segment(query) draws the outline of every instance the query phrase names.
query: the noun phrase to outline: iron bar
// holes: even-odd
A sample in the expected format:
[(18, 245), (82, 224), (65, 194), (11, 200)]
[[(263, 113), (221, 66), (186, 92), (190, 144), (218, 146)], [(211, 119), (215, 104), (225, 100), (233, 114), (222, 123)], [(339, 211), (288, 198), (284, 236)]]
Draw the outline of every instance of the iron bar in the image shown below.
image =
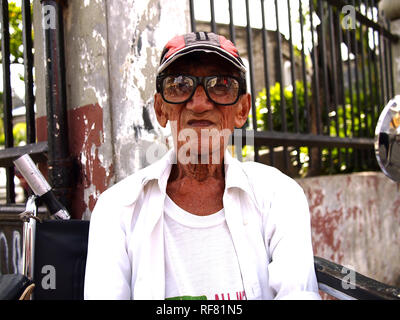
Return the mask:
[[(393, 63), (392, 46), (392, 42), (389, 38), (389, 49), (388, 47), (389, 55), (389, 61), (390, 65), (389, 69), (390, 73), (391, 89), (391, 98), (395, 96), (394, 82), (393, 67)], [(391, 32), (391, 23), (389, 19), (388, 22), (388, 31)]]
[(289, 37), (289, 49), (290, 53), (291, 73), (291, 77), (293, 92), (293, 96), (294, 118), (294, 128), (295, 132), (299, 132), (299, 108), (298, 103), (297, 90), (295, 74), (295, 70), (294, 53), (293, 44), (292, 40), (293, 40), (292, 30), (291, 15), (290, 0), (287, 0), (288, 11), (288, 15)]
[(318, 0), (318, 8), (319, 16), (321, 21), (320, 26), (320, 33), (318, 39), (319, 43), (320, 41), (322, 55), (321, 53), (322, 74), (323, 80), (323, 106), (326, 119), (325, 125), (323, 125), (322, 132), (325, 134), (329, 134), (330, 123), (329, 110), (328, 108), (329, 104), (328, 98), (329, 94), (328, 84), (327, 65), (325, 54), (326, 50), (325, 30), (324, 21), (324, 11), (322, 1)]
[(242, 136), (243, 141), (243, 145), (245, 145), (245, 139), (247, 135), (254, 135), (254, 140), (256, 144), (268, 146), (270, 145), (277, 146), (286, 146), (299, 147), (303, 146), (312, 147), (335, 148), (348, 148), (369, 149), (373, 149), (374, 145), (374, 138), (351, 138), (333, 137), (324, 135), (306, 134), (286, 132), (268, 131), (257, 131), (249, 133), (245, 129)]
[(384, 71), (385, 75), (386, 93), (386, 97), (385, 102), (384, 104), (380, 106), (382, 109), (380, 109), (380, 113), (383, 108), (387, 101), (391, 98), (390, 95), (391, 90), (390, 89), (389, 78), (390, 72), (389, 67), (389, 63), (388, 58), (389, 60), (388, 53), (388, 42), (389, 40), (383, 37), (382, 41), (384, 46), (383, 45), (384, 56), (383, 56), (385, 63)]
[(48, 150), (48, 145), (47, 141), (44, 141), (17, 147), (2, 149), (4, 150), (0, 150), (0, 167), (14, 167), (13, 160), (25, 154), (29, 154), (35, 162), (43, 162), (48, 160), (46, 154)]
[[(339, 123), (338, 108), (339, 101), (338, 97), (337, 80), (337, 68), (335, 67), (336, 63), (336, 54), (335, 39), (334, 24), (332, 6), (328, 5), (329, 30), (330, 43), (331, 61), (330, 59), (331, 67), (332, 86), (333, 94), (333, 110), (335, 114), (335, 124), (336, 136), (339, 136)], [(338, 163), (341, 164), (341, 152), (338, 148)], [(331, 135), (331, 132), (328, 133)]]
[(232, 0), (229, 0), (229, 14), (230, 20), (229, 24), (230, 36), (231, 41), (235, 44), (236, 43), (236, 39), (235, 28), (233, 20), (233, 7)]
[(190, 18), (191, 30), (192, 32), (196, 32), (196, 24), (195, 15), (194, 4), (194, 0), (189, 0), (190, 14)]
[[(321, 119), (320, 108), (319, 85), (318, 66), (316, 49), (314, 46), (312, 54), (313, 76), (314, 89), (313, 93), (315, 106), (316, 120), (316, 124), (317, 134), (321, 134)], [(314, 10), (312, 0), (310, 0), (309, 4), (310, 6), (310, 29), (313, 47), (315, 43), (314, 38), (314, 26), (313, 19), (312, 15)]]
[[(279, 24), (279, 13), (278, 2), (279, 1), (275, 0), (275, 12), (277, 41), (278, 53), (278, 81), (280, 84), (280, 107), (282, 126), (282, 131), (285, 132), (287, 131), (287, 127), (286, 102), (284, 93), (285, 79), (284, 74), (282, 68), (282, 42)], [(283, 154), (284, 160), (284, 167), (286, 171), (288, 167), (288, 157), (287, 150), (285, 147)]]
[[(266, 31), (265, 20), (265, 15), (264, 0), (259, 1), (261, 5), (262, 25), (262, 34), (263, 54), (264, 74), (264, 78), (266, 94), (266, 104), (268, 112), (267, 116), (268, 130), (273, 130), (273, 124), (271, 104), (269, 74), (268, 51), (267, 46), (268, 48), (268, 36)], [(274, 151), (273, 147), (269, 147), (270, 164), (273, 166), (275, 162), (274, 155)]]
[[(9, 21), (8, 0), (1, 0), (1, 15), (0, 20), (2, 28), (2, 38), (1, 42), (2, 48), (3, 87), (3, 114), (5, 142), (5, 148), (11, 148), (14, 146), (13, 129), (12, 104), (12, 96), (10, 76), (10, 44)], [(15, 190), (14, 179), (15, 171), (14, 167), (6, 167), (6, 199), (7, 203), (15, 203)]]
[(22, 5), (22, 10), (23, 30), (22, 34), (23, 36), (24, 58), (24, 71), (25, 93), (26, 124), (27, 132), (27, 143), (35, 143), (36, 139), (35, 120), (35, 114), (34, 105), (35, 103), (33, 91), (33, 55), (32, 26), (31, 7), (30, 0), (23, 0)]
[(68, 128), (67, 119), (66, 90), (64, 48), (63, 13), (62, 5), (59, 1), (51, 0), (41, 0), (43, 9), (52, 7), (56, 14), (55, 19), (55, 28), (45, 28), (44, 32), (45, 46), (45, 56), (46, 96), (48, 149), (48, 174), (49, 182), (60, 201), (68, 210), (70, 205), (71, 185), (71, 160), (69, 156)]
[(304, 22), (302, 4), (302, 0), (299, 0), (299, 9), (301, 38), (301, 42), (302, 48), (301, 52), (302, 72), (303, 77), (304, 95), (304, 101), (306, 113), (306, 128), (305, 132), (311, 132), (311, 118), (310, 107), (308, 99), (308, 84), (306, 68), (305, 57), (304, 31)]
[[(253, 48), (252, 41), (252, 34), (250, 18), (249, 1), (250, 0), (246, 0), (246, 18), (247, 24), (246, 28), (247, 38), (247, 47), (249, 63), (250, 81), (250, 85), (252, 104), (252, 123), (254, 131), (257, 131), (257, 121), (256, 117), (257, 117), (255, 102), (255, 96), (254, 73), (253, 55), (252, 48)], [(255, 161), (259, 161), (258, 148), (255, 144), (254, 149), (255, 155), (254, 157)]]
[[(369, 135), (372, 135), (374, 130), (373, 121), (375, 117), (375, 110), (374, 97), (372, 77), (373, 70), (373, 66), (372, 66), (370, 61), (372, 57), (372, 54), (371, 49), (369, 46), (370, 36), (369, 27), (366, 28), (367, 48), (367, 57), (368, 79), (369, 91), (368, 100), (370, 109), (367, 111), (371, 112), (366, 114), (367, 117), (370, 113), (371, 115), (371, 119)], [(365, 5), (365, 9), (366, 15), (368, 12), (368, 1), (366, 1)], [(368, 124), (368, 120), (367, 118), (367, 122)]]
[(210, 0), (210, 7), (211, 19), (210, 24), (211, 22), (211, 30), (213, 33), (217, 33), (217, 30), (215, 18), (215, 11), (214, 0)]

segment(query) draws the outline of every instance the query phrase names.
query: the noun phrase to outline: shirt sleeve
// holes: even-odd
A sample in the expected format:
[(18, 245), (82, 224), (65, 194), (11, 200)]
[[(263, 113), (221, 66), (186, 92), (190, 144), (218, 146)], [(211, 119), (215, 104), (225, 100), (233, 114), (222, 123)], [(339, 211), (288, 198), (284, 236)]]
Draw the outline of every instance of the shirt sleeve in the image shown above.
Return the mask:
[(270, 286), (276, 294), (274, 299), (307, 300), (321, 299), (318, 291), (318, 286), (314, 266), (314, 260), (311, 237), (310, 213), (307, 200), (301, 187), (292, 179), (285, 186), (278, 189), (271, 204), (271, 209), (269, 217), (273, 226), (267, 235), (270, 255), (270, 263), (268, 267)]
[(102, 195), (98, 200), (92, 213), (89, 230), (88, 250), (85, 275), (84, 296), (85, 300), (115, 300), (113, 299), (124, 300), (131, 299), (130, 279), (131, 269), (131, 264), (129, 260), (126, 245), (126, 239), (121, 217), (123, 210), (117, 210), (114, 200)]

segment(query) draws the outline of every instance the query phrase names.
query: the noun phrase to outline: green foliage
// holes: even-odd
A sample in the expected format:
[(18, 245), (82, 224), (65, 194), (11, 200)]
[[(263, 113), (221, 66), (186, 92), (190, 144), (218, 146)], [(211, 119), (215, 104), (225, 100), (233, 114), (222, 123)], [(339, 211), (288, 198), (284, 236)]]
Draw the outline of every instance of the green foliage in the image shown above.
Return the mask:
[[(331, 136), (337, 136), (342, 138), (349, 137), (374, 137), (374, 132), (373, 123), (377, 122), (373, 117), (371, 110), (374, 104), (371, 97), (375, 96), (375, 89), (366, 95), (360, 90), (359, 94), (353, 89), (352, 97), (347, 89), (345, 93), (345, 105), (338, 105), (335, 110), (329, 110), (329, 114), (321, 113), (323, 132), (327, 132)], [(281, 111), (282, 113), (281, 92), (280, 83), (276, 82), (269, 90), (271, 104), (269, 107), (267, 103), (268, 99), (265, 87), (257, 96), (256, 101), (257, 126), (258, 130), (268, 130), (283, 131)], [(326, 148), (321, 148), (321, 174), (332, 174), (358, 171), (368, 169), (354, 166), (354, 157), (360, 156), (360, 152), (355, 151), (351, 148), (335, 148), (330, 150)], [(305, 100), (306, 92), (302, 81), (296, 81), (296, 90), (298, 113), (298, 132), (303, 133), (308, 133), (309, 131), (307, 120), (307, 110)], [(290, 159), (292, 166), (297, 167), (300, 175), (305, 176), (310, 166), (310, 149), (307, 147), (301, 147), (296, 149), (291, 149), (289, 153)], [(291, 86), (283, 89), (286, 108), (286, 115), (287, 131), (293, 133), (297, 132), (295, 124), (294, 92)], [(307, 84), (308, 103), (310, 104), (312, 100), (312, 96), (310, 84)], [(272, 128), (268, 127), (270, 115), (272, 118)]]
[[(276, 81), (275, 85), (270, 87), (270, 98), (271, 104), (269, 109), (267, 105), (267, 95), (265, 87), (257, 96), (256, 99), (257, 124), (259, 129), (264, 130), (268, 130), (270, 129), (278, 131), (282, 131), (282, 116), (281, 90), (280, 83)], [(305, 89), (302, 81), (296, 81), (296, 89), (299, 124), (298, 128), (300, 132), (305, 132), (307, 128), (305, 100)], [(292, 87), (287, 87), (282, 91), (284, 92), (287, 130), (290, 132), (295, 132), (295, 110), (293, 97), (294, 95)], [(271, 112), (273, 128), (268, 128), (269, 118), (270, 117), (269, 112)], [(310, 85), (307, 83), (309, 100), (310, 101), (311, 97), (310, 93), (311, 93)]]
[(9, 4), (9, 18), (10, 28), (9, 26), (10, 34), (10, 52), (11, 56), (10, 59), (10, 63), (23, 63), (23, 57), (22, 34), (22, 16), (21, 7), (17, 6), (15, 2), (11, 1)]
[[(14, 1), (9, 1), (9, 19), (10, 41), (10, 63), (23, 63), (23, 52), (22, 29), (22, 14), (21, 7), (17, 6)], [(19, 145), (25, 141), (26, 141), (26, 124), (18, 123), (13, 126), (14, 145)], [(3, 117), (4, 119), (3, 110), (3, 101), (2, 97), (4, 93), (0, 92), (0, 146), (5, 144)]]

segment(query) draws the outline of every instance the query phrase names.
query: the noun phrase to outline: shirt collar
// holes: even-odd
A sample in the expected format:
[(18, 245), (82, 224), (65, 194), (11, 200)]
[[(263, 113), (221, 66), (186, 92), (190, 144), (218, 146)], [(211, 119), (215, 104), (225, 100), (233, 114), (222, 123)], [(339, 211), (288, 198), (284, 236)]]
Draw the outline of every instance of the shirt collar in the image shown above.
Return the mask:
[[(143, 187), (152, 180), (156, 180), (160, 189), (164, 194), (166, 191), (168, 181), (172, 167), (172, 165), (176, 163), (176, 154), (175, 149), (171, 149), (159, 160), (147, 167), (141, 170), (138, 177), (140, 180), (141, 188), (136, 189), (139, 191), (136, 196), (129, 192), (124, 202), (128, 205), (136, 201), (137, 198)], [(233, 188), (238, 188), (244, 191), (250, 195), (252, 195), (252, 190), (248, 180), (248, 178), (243, 168), (243, 164), (233, 157), (227, 149), (224, 154), (225, 178), (225, 186), (226, 190)], [(137, 185), (138, 181), (133, 182)]]

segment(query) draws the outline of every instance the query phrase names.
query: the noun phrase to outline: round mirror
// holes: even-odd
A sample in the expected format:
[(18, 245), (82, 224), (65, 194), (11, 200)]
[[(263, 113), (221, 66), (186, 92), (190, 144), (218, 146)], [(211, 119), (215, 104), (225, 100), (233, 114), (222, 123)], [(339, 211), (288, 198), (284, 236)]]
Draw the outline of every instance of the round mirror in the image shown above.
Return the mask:
[(400, 182), (400, 95), (397, 95), (386, 105), (381, 114), (378, 121), (375, 132), (375, 149), (376, 157), (380, 167), (384, 174), (396, 182)]

